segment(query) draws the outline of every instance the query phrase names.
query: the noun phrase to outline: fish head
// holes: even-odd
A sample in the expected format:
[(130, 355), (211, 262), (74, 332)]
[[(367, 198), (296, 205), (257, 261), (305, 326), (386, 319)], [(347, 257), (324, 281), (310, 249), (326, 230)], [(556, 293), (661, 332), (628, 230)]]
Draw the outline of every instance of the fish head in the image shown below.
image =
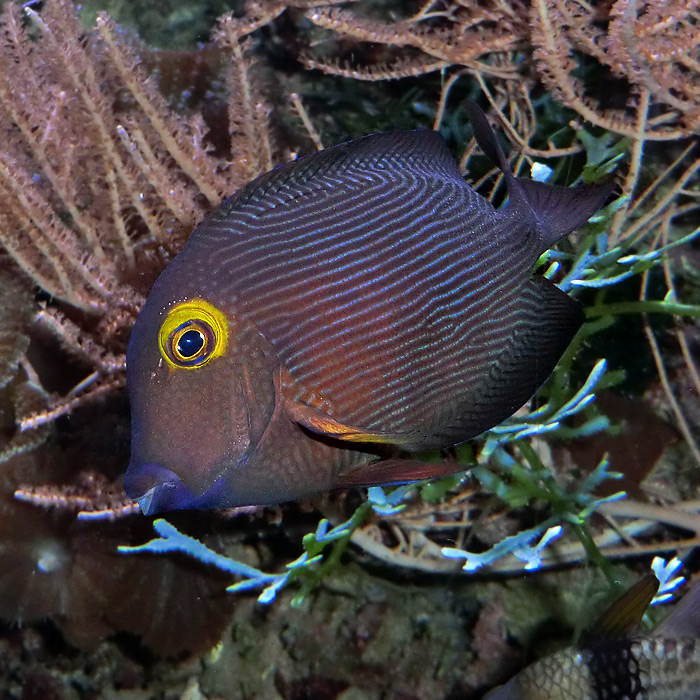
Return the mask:
[(251, 354), (249, 347), (242, 346), (237, 318), (223, 296), (212, 292), (172, 295), (165, 273), (152, 290), (134, 326), (127, 350), (127, 383), (131, 407), (132, 433), (131, 456), (124, 483), (128, 495), (139, 502), (142, 512), (150, 514), (168, 510), (237, 505), (225, 482), (227, 473), (245, 463), (248, 452), (257, 442), (269, 419), (270, 399), (263, 389), (271, 383), (271, 369), (266, 377), (252, 376), (267, 371)]

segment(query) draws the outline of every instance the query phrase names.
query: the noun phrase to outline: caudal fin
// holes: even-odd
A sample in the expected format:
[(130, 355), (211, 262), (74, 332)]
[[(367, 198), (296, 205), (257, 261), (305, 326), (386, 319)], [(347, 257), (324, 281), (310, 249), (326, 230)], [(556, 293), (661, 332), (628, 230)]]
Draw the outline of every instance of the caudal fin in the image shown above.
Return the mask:
[(526, 206), (534, 213), (538, 226), (538, 233), (542, 246), (542, 251), (547, 250), (559, 240), (587, 222), (589, 218), (603, 206), (615, 187), (613, 182), (606, 182), (602, 184), (581, 184), (571, 187), (563, 187), (521, 178), (514, 178), (518, 189), (518, 198), (511, 192), (514, 204), (518, 202), (518, 206)]
[(614, 188), (614, 184), (611, 180), (600, 184), (582, 184), (571, 187), (561, 187), (524, 178), (516, 178), (512, 173), (502, 148), (484, 113), (476, 103), (467, 100), (465, 106), (472, 128), (474, 136), (481, 150), (504, 173), (509, 193), (509, 207), (513, 215), (526, 220), (531, 219), (537, 230), (541, 243), (541, 251), (547, 250), (557, 241), (585, 223), (590, 217), (604, 205)]

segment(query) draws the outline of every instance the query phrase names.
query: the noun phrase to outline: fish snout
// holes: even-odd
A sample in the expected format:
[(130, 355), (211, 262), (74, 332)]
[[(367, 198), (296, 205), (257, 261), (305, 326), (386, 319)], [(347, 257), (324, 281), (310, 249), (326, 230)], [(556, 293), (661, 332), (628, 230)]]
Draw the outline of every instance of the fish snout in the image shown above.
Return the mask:
[(139, 503), (140, 510), (145, 515), (152, 515), (160, 512), (198, 507), (198, 502), (203, 496), (197, 497), (187, 488), (179, 476), (169, 469), (155, 463), (135, 464), (131, 462), (124, 477), (124, 487), (128, 496)]

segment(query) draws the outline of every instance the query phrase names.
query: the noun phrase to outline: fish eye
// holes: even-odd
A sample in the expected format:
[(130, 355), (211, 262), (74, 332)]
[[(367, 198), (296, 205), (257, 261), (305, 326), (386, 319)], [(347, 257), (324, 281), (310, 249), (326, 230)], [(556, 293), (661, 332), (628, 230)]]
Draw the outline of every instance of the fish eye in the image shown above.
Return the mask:
[(228, 323), (225, 315), (218, 309), (202, 299), (193, 299), (175, 306), (168, 313), (160, 328), (159, 341), (161, 354), (172, 368), (195, 369), (204, 365), (212, 358), (222, 354), (226, 348), (228, 340)]
[(193, 319), (183, 324), (170, 333), (168, 341), (168, 350), (174, 363), (184, 367), (200, 365), (209, 357), (211, 347), (215, 344), (214, 330), (200, 319)]
[(180, 332), (174, 343), (175, 352), (181, 357), (186, 360), (194, 359), (200, 354), (206, 351), (207, 339), (204, 333), (200, 329), (187, 328)]

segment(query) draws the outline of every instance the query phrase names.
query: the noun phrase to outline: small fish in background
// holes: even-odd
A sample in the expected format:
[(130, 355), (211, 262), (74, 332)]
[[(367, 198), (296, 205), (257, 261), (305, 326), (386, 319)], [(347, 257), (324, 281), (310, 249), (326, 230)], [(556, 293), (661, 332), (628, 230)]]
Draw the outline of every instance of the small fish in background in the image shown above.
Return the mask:
[(658, 582), (653, 574), (640, 581), (610, 606), (577, 646), (564, 649), (533, 663), (504, 685), (488, 693), (483, 700), (700, 700), (700, 584), (696, 583), (664, 621), (648, 633), (635, 633), (646, 608), (656, 593)]
[(501, 422), (521, 406), (547, 378), (583, 321), (580, 306), (546, 279), (531, 276), (539, 255), (583, 223), (602, 206), (612, 189), (610, 185), (558, 187), (514, 176), (483, 112), (473, 103), (467, 110), (480, 148), (503, 172), (510, 197), (499, 210), (467, 185), (440, 134), (427, 130), (390, 132), (367, 136), (288, 163), (252, 181), (213, 211), (193, 232), (184, 248), (155, 283), (134, 327), (127, 352), (127, 377), (132, 413), (132, 452), (124, 487), (146, 515), (174, 509), (270, 504), (306, 497), (336, 488), (403, 482), (453, 473), (458, 465), (420, 463), (410, 453), (456, 445)]

